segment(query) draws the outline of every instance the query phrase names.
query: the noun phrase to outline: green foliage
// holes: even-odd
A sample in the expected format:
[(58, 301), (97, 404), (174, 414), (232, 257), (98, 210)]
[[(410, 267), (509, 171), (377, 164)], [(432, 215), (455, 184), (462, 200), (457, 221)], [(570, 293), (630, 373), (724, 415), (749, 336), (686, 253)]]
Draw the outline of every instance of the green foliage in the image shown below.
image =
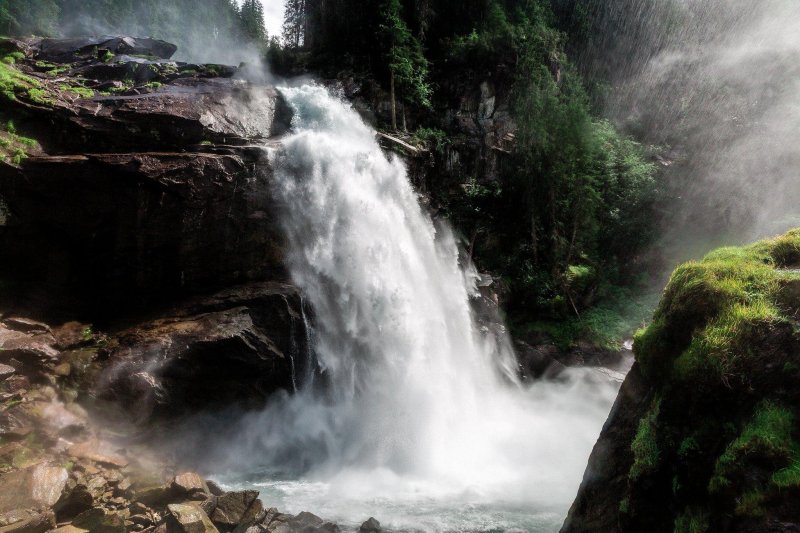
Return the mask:
[[(800, 486), (800, 449), (796, 393), (798, 340), (793, 318), (800, 307), (799, 275), (785, 268), (796, 266), (800, 260), (800, 231), (796, 230), (749, 246), (721, 248), (707, 255), (702, 261), (685, 263), (676, 269), (656, 310), (651, 325), (636, 335), (635, 353), (648, 385), (661, 400), (658, 416), (654, 418), (652, 409), (641, 418), (633, 446), (634, 462), (629, 479), (628, 494), (637, 494), (631, 516), (658, 515), (651, 520), (674, 519), (676, 531), (692, 531), (692, 516), (702, 515), (707, 530), (719, 530), (733, 516), (760, 522), (780, 510)], [(642, 505), (660, 495), (659, 510)], [(663, 501), (670, 478), (672, 482), (670, 501)], [(659, 452), (659, 460), (653, 468), (653, 449)], [(680, 515), (668, 509), (685, 509)]]
[(748, 346), (756, 346), (758, 337), (768, 334), (782, 322), (775, 301), (783, 275), (773, 267), (789, 264), (800, 242), (800, 232), (792, 231), (783, 236), (741, 248), (724, 248), (711, 253), (700, 262), (690, 262), (678, 267), (671, 277), (649, 327), (638, 334), (635, 341), (635, 352), (645, 374), (654, 379), (663, 379), (668, 376), (676, 359), (681, 358), (676, 366), (677, 378), (686, 380), (710, 370), (718, 379), (731, 380), (731, 372), (747, 368), (748, 359), (760, 355), (748, 352)]
[(659, 449), (656, 431), (661, 402), (660, 398), (654, 399), (648, 412), (640, 421), (636, 434), (631, 444), (631, 448), (634, 458), (634, 462), (630, 469), (628, 476), (631, 480), (635, 480), (645, 474), (652, 472), (658, 467), (661, 454)]
[(95, 96), (94, 90), (79, 85), (73, 84), (59, 84), (59, 89), (64, 92), (73, 94), (81, 98), (87, 99), (92, 98)]
[[(764, 401), (758, 406), (752, 419), (745, 427), (739, 437), (731, 443), (717, 461), (714, 474), (709, 483), (709, 491), (713, 493), (718, 492), (731, 485), (731, 479), (737, 476), (747, 462), (748, 457), (757, 457), (759, 462), (767, 462), (775, 464), (790, 464), (795, 457), (796, 445), (791, 437), (795, 418), (791, 410), (769, 401)], [(780, 470), (779, 480), (784, 481), (791, 478), (791, 471)]]
[(439, 154), (443, 154), (449, 142), (447, 133), (442, 130), (435, 128), (420, 127), (415, 131), (413, 136), (414, 144), (418, 145), (430, 150), (433, 150)]
[(0, 98), (10, 101), (15, 101), (17, 98), (17, 94), (21, 94), (26, 92), (30, 89), (38, 89), (41, 85), (39, 81), (29, 76), (23, 74), (13, 65), (13, 61), (10, 63), (3, 61), (0, 64)]
[(404, 98), (408, 101), (424, 107), (431, 107), (432, 88), (428, 80), (429, 74), (429, 63), (423, 52), (421, 42), (413, 36), (401, 13), (402, 9), (400, 0), (385, 0), (381, 8), (381, 17), (382, 21), (380, 27), (381, 39), (385, 44), (387, 62), (390, 73)]
[(1, 0), (0, 5), (0, 32), (8, 35), (31, 34), (50, 36), (57, 34), (58, 21), (61, 10), (57, 0)]
[(687, 509), (676, 518), (673, 530), (674, 533), (704, 533), (709, 530), (709, 518), (708, 513), (701, 509), (693, 508)]
[(764, 491), (760, 490), (752, 490), (747, 492), (737, 499), (735, 514), (741, 517), (758, 518), (764, 516), (766, 512), (764, 506), (766, 495)]
[(257, 43), (267, 43), (267, 35), (264, 23), (264, 9), (260, 0), (244, 0), (240, 9), (239, 15), (244, 33)]

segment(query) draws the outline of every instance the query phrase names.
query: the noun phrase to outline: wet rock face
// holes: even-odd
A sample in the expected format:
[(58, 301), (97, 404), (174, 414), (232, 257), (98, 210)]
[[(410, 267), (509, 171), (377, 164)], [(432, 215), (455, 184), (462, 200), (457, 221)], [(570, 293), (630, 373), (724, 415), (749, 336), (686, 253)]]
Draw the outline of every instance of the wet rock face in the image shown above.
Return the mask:
[(189, 304), (156, 320), (122, 331), (113, 338), (107, 366), (98, 380), (97, 393), (101, 398), (119, 403), (139, 423), (165, 418), (173, 419), (210, 409), (220, 409), (233, 405), (245, 408), (259, 408), (277, 389), (292, 390), (299, 374), (311, 364), (300, 297), (295, 288), (283, 284), (266, 283), (238, 288)]
[(623, 384), (612, 410), (591, 455), (578, 495), (571, 508), (567, 519), (562, 529), (562, 533), (586, 533), (598, 531), (619, 531), (620, 495), (626, 490), (628, 482), (628, 473), (633, 460), (633, 455), (630, 444), (634, 438), (639, 420), (647, 409), (652, 393), (642, 377), (638, 364), (634, 365)]
[(15, 213), (13, 226), (4, 234), (8, 252), (2, 269), (7, 276), (22, 276), (34, 286), (28, 297), (39, 295), (42, 306), (65, 302), (53, 294), (79, 294), (79, 298), (65, 303), (80, 304), (81, 310), (112, 309), (122, 305), (136, 307), (168, 298), (245, 281), (283, 277), (282, 255), (283, 241), (278, 231), (268, 184), (269, 170), (259, 151), (224, 154), (136, 153), (65, 156), (32, 158), (23, 171), (0, 177), (0, 193)]

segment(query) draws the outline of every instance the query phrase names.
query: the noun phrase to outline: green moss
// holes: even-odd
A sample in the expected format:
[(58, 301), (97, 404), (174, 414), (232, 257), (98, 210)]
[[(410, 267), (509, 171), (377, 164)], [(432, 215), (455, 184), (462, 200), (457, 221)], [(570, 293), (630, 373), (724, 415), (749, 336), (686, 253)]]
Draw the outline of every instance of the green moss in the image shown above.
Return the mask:
[(102, 60), (100, 61), (107, 63), (113, 60), (115, 56), (114, 53), (109, 50), (106, 50), (100, 59)]
[(674, 533), (705, 533), (709, 528), (709, 517), (707, 513), (701, 509), (693, 508), (687, 509), (676, 518), (673, 529)]
[(146, 88), (157, 89), (161, 87), (162, 87), (163, 84), (161, 82), (157, 82), (153, 81), (155, 82), (150, 82), (145, 85)]
[[(699, 262), (690, 262), (678, 267), (669, 282), (650, 326), (636, 334), (634, 348), (644, 373), (651, 379), (662, 380), (670, 376), (672, 364), (688, 347), (688, 352), (679, 365), (680, 378), (688, 378), (687, 374), (701, 368), (705, 370), (718, 366), (718, 377), (724, 377), (732, 358), (740, 355), (735, 351), (751, 342), (754, 331), (761, 331), (781, 319), (773, 302), (779, 288), (780, 273), (773, 267), (791, 255), (792, 243), (800, 240), (799, 233), (797, 237), (776, 239), (745, 248), (723, 248), (711, 253)], [(706, 361), (711, 355), (717, 361)], [(700, 338), (695, 334), (701, 330)]]
[(686, 458), (699, 451), (700, 447), (697, 441), (694, 437), (690, 436), (682, 440), (679, 446), (678, 453), (681, 458)]
[(772, 476), (771, 481), (774, 485), (780, 488), (800, 487), (800, 454), (797, 449), (795, 449), (794, 458), (792, 463), (789, 467), (779, 470)]
[(734, 380), (738, 382), (745, 380), (752, 367), (749, 363), (760, 356), (760, 352), (763, 348), (762, 340), (772, 332), (775, 326), (783, 320), (774, 305), (764, 300), (756, 300), (748, 304), (737, 303), (730, 306), (701, 331), (696, 334), (688, 349), (676, 359), (673, 369), (673, 378), (682, 383), (696, 383), (705, 389), (719, 383), (723, 383), (729, 387)]
[(625, 497), (620, 501), (619, 508), (619, 512), (623, 514), (628, 514), (630, 510), (630, 502), (629, 498)]
[(629, 479), (634, 480), (645, 474), (649, 473), (655, 470), (658, 466), (661, 454), (658, 445), (656, 430), (661, 401), (659, 398), (654, 399), (648, 412), (640, 421), (636, 434), (631, 444), (631, 448), (634, 458), (634, 462), (629, 472)]
[(737, 499), (735, 511), (735, 515), (742, 517), (757, 518), (762, 517), (767, 513), (764, 506), (766, 499), (766, 494), (760, 490), (753, 490), (747, 492), (739, 498)]
[(0, 160), (4, 161), (8, 161), (15, 165), (19, 166), (23, 160), (27, 158), (29, 153), (40, 150), (38, 142), (34, 139), (22, 136), (17, 133), (17, 129), (13, 121), (9, 120), (3, 128), (0, 123)]
[(58, 86), (60, 90), (67, 93), (71, 93), (85, 99), (93, 98), (95, 95), (95, 91), (91, 89), (78, 85), (72, 85), (62, 84)]
[(8, 101), (16, 101), (18, 94), (22, 94), (26, 92), (30, 89), (36, 89), (41, 87), (41, 83), (37, 80), (20, 72), (13, 64), (8, 64), (4, 62), (0, 62), (0, 99), (4, 99)]
[(46, 90), (38, 88), (32, 88), (27, 91), (27, 95), (28, 99), (37, 104), (49, 106), (53, 104), (53, 100), (49, 92)]
[(796, 456), (796, 445), (791, 437), (795, 419), (794, 413), (784, 406), (770, 401), (764, 401), (758, 405), (752, 418), (739, 435), (717, 460), (714, 474), (709, 483), (709, 492), (717, 493), (731, 486), (734, 479), (743, 477), (742, 471), (747, 467), (751, 459), (756, 459), (761, 464), (780, 465), (776, 468), (782, 468), (791, 465), (788, 469), (783, 469), (775, 473), (782, 482), (789, 482), (796, 473), (792, 467)]
[(13, 65), (19, 61), (25, 59), (25, 54), (21, 52), (12, 52), (2, 58), (2, 62), (9, 65)]

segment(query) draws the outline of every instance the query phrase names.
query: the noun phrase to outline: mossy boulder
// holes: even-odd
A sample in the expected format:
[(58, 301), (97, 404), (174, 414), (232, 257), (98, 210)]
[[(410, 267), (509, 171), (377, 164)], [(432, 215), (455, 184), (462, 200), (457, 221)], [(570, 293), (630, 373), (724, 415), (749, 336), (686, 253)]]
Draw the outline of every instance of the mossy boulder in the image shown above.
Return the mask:
[(637, 333), (634, 345), (637, 362), (628, 379), (639, 383), (635, 394), (625, 394), (625, 386), (590, 460), (584, 481), (562, 531), (790, 531), (800, 527), (800, 421), (797, 416), (800, 405), (800, 322), (800, 229), (745, 247), (721, 248), (698, 260), (678, 266), (670, 280), (649, 326)]

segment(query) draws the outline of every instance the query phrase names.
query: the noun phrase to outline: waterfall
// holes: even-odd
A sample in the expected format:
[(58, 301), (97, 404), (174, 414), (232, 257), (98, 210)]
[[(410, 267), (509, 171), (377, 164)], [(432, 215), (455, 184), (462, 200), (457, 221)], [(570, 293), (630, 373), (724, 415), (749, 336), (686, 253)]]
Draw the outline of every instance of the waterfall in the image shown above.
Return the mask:
[[(299, 394), (275, 399), (263, 413), (248, 419), (239, 452), (249, 460), (259, 456), (269, 477), (324, 482), (328, 492), (319, 500), (330, 506), (332, 500), (438, 501), (531, 502), (565, 513), (578, 487), (589, 454), (616, 394), (616, 387), (583, 371), (569, 372), (561, 382), (523, 386), (515, 375), (515, 357), (507, 337), (480, 333), (471, 314), (470, 297), (475, 294), (476, 272), (468, 265), (460, 264), (457, 244), (448, 226), (435, 224), (420, 205), (401, 161), (382, 152), (374, 133), (349, 106), (317, 85), (306, 85), (279, 89), (294, 112), (293, 133), (269, 153), (274, 172), (274, 195), (283, 206), (282, 221), (289, 242), (288, 265), (294, 282), (303, 292), (315, 316), (314, 349), (328, 388), (299, 386)], [(328, 513), (345, 513), (330, 507)]]

